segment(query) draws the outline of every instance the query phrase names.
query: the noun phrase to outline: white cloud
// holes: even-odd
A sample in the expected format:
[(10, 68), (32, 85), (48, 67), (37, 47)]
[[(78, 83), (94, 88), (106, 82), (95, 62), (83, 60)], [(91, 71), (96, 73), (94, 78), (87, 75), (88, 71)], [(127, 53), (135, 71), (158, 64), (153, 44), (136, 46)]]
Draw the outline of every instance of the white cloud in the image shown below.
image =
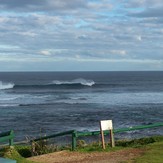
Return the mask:
[(0, 16), (0, 23), (5, 23), (9, 20), (7, 19), (9, 18), (5, 17)]
[(46, 50), (42, 50), (41, 49), (40, 54), (47, 56), (51, 55), (50, 51)]
[(136, 40), (141, 41), (142, 41), (142, 37), (140, 35), (136, 35), (138, 36), (135, 36)]
[(124, 50), (111, 50), (110, 52), (113, 54), (120, 55), (120, 56), (124, 56), (128, 53)]
[(37, 33), (32, 32), (28, 31), (26, 32), (16, 32), (19, 34), (25, 36), (33, 37), (37, 36)]

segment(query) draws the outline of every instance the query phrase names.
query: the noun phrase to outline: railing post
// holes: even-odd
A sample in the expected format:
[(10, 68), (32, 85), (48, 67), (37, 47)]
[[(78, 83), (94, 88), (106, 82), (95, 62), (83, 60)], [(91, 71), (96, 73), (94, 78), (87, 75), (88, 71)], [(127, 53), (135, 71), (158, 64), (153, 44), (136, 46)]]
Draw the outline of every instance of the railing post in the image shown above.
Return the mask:
[(76, 144), (77, 132), (74, 130), (72, 133), (72, 150), (73, 152), (76, 148), (77, 142)]
[(9, 146), (13, 146), (14, 144), (14, 131), (12, 129), (10, 132), (11, 139), (10, 137), (9, 142)]

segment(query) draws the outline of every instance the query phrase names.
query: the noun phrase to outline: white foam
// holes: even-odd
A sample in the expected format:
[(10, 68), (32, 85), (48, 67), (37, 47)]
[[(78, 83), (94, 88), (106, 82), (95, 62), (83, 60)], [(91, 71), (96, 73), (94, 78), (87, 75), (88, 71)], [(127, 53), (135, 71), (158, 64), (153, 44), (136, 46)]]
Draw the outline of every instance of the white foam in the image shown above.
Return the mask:
[(12, 89), (14, 87), (14, 83), (8, 83), (0, 81), (0, 90), (8, 89)]
[(2, 96), (1, 94), (0, 99), (1, 97), (0, 101), (3, 101), (1, 100), (6, 101), (12, 101), (18, 99), (16, 98), (20, 98), (18, 97), (11, 96), (7, 97), (7, 95)]
[(80, 78), (79, 79), (75, 79), (70, 81), (63, 81), (55, 80), (51, 83), (53, 84), (60, 85), (70, 84), (68, 85), (79, 84), (87, 86), (91, 86), (95, 84), (96, 83), (92, 80), (88, 80)]
[(19, 104), (0, 104), (0, 107), (8, 107), (19, 106)]

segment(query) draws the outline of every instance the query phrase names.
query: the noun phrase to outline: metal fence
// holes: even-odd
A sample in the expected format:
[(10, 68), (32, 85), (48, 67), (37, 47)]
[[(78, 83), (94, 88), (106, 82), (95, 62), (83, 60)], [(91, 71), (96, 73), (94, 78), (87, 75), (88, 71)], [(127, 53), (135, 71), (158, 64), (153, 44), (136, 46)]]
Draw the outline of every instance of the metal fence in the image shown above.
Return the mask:
[(14, 144), (14, 132), (12, 129), (11, 131), (7, 131), (7, 132), (0, 133), (0, 144), (1, 142), (5, 142), (9, 141), (9, 146), (13, 146)]
[[(84, 132), (80, 132), (75, 130), (71, 130), (69, 131), (63, 132), (47, 136), (32, 140), (30, 141), (32, 142), (41, 141), (39, 140), (49, 139), (61, 136), (70, 135), (71, 135), (72, 139), (71, 146), (73, 151), (74, 149), (75, 151), (77, 144), (77, 138), (85, 136), (92, 136), (99, 135), (102, 133), (99, 131), (93, 131), (89, 132), (89, 131)], [(154, 128), (159, 127), (163, 127), (163, 122), (159, 122), (161, 123), (156, 123), (148, 125), (136, 126), (127, 128), (115, 129), (113, 131), (114, 134), (119, 133), (121, 133), (129, 131), (140, 130)], [(104, 135), (109, 134), (109, 131), (104, 131)]]

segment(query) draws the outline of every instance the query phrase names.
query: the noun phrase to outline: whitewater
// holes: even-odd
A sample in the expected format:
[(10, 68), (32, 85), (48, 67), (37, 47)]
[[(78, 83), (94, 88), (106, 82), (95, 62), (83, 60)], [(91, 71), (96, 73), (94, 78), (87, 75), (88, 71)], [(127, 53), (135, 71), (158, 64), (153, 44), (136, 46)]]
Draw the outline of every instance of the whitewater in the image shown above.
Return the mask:
[(63, 81), (55, 80), (51, 83), (53, 84), (60, 85), (67, 85), (67, 84), (71, 85), (76, 84), (80, 84), (86, 86), (92, 86), (96, 83), (92, 80), (86, 80), (81, 78), (79, 79), (75, 79), (71, 81)]
[(7, 83), (0, 81), (0, 90), (9, 89), (10, 89), (14, 87), (14, 84), (12, 83)]

